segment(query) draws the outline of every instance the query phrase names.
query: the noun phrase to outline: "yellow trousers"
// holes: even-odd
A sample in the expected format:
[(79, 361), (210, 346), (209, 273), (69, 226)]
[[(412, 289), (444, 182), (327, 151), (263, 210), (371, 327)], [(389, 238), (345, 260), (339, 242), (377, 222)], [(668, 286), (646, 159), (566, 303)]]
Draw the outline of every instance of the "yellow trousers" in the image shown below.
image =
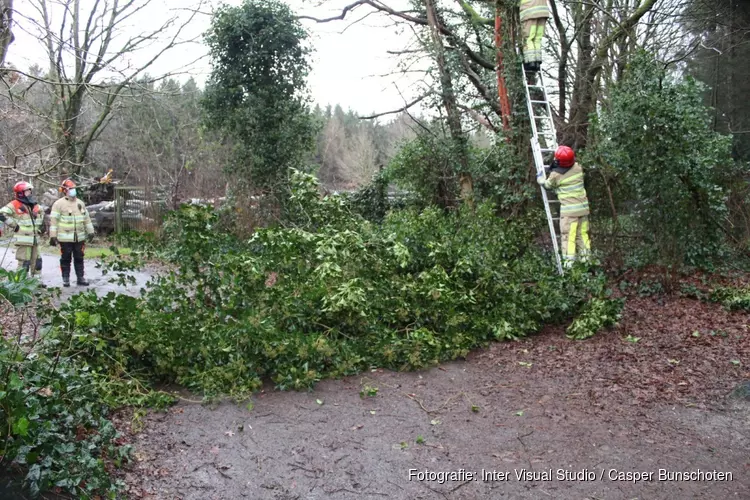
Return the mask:
[(542, 44), (547, 18), (536, 18), (524, 21), (522, 25), (524, 44), (523, 57), (524, 55), (524, 62), (542, 62)]
[(561, 251), (565, 264), (569, 266), (578, 258), (584, 261), (588, 259), (591, 249), (589, 235), (589, 220), (588, 216), (581, 216), (577, 217), (561, 217), (560, 222), (561, 244)]

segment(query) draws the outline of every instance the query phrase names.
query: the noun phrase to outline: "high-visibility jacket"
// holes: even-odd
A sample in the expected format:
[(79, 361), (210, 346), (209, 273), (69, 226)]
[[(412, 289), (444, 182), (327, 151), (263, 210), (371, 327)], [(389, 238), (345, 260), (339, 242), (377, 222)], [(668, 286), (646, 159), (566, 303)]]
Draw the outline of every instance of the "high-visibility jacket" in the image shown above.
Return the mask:
[(520, 19), (522, 22), (527, 20), (541, 18), (550, 18), (550, 13), (547, 0), (521, 0), (520, 5)]
[(84, 202), (76, 198), (71, 198), (66, 196), (57, 200), (52, 206), (50, 216), (50, 229), (49, 234), (50, 238), (56, 237), (59, 242), (75, 242), (84, 241), (86, 234), (94, 234), (95, 230), (91, 221), (89, 213), (85, 206)]
[(33, 246), (39, 244), (39, 236), (42, 232), (43, 220), (43, 215), (40, 214), (40, 209), (39, 205), (34, 205), (32, 209), (18, 200), (14, 200), (9, 203), (0, 209), (0, 212), (6, 216), (6, 223), (13, 228), (18, 227), (18, 232), (15, 233), (15, 244), (18, 246)]
[(562, 168), (558, 168), (552, 171), (543, 186), (549, 190), (554, 190), (557, 195), (560, 202), (560, 217), (577, 217), (589, 215), (589, 206), (587, 196), (584, 185), (584, 175), (582, 167), (576, 162), (572, 167), (568, 168), (565, 173), (561, 173)]

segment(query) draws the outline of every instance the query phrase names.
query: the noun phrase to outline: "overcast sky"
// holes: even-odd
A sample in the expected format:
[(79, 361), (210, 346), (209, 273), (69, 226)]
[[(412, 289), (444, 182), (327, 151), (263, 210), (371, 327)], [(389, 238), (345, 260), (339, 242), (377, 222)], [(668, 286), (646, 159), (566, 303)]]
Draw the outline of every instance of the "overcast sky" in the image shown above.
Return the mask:
[[(369, 7), (361, 7), (358, 11), (349, 14), (346, 20), (320, 24), (306, 20), (302, 22), (311, 32), (314, 49), (309, 87), (315, 101), (322, 106), (339, 104), (346, 109), (350, 108), (364, 115), (399, 108), (420, 94), (414, 79), (401, 76), (377, 77), (396, 71), (396, 59), (386, 51), (403, 49), (410, 41), (410, 32), (399, 33), (388, 17), (373, 15), (358, 23), (348, 26), (369, 11)], [(38, 0), (16, 0), (16, 39), (11, 46), (7, 60), (23, 71), (35, 63), (46, 69), (48, 65), (40, 29), (41, 19)], [(207, 51), (201, 42), (174, 48), (148, 71), (152, 76), (185, 67), (201, 86), (210, 72), (209, 60), (205, 58), (192, 63)], [(155, 30), (177, 9), (195, 0), (151, 0), (150, 5), (131, 20), (120, 35), (121, 39), (149, 30)], [(338, 15), (351, 0), (285, 0), (298, 14), (324, 18)], [(197, 15), (185, 37), (196, 37), (209, 26), (210, 18), (206, 15)], [(53, 25), (60, 22), (62, 10), (54, 6), (60, 0), (48, 0)], [(135, 54), (126, 62), (134, 66), (149, 56), (149, 50)], [(398, 8), (404, 7), (407, 0), (390, 0), (389, 5)], [(91, 0), (81, 0), (82, 13), (91, 4)], [(239, 5), (242, 0), (227, 0), (228, 5)], [(212, 0), (212, 6), (218, 6), (220, 1)], [(180, 79), (184, 81), (189, 77), (181, 74)]]

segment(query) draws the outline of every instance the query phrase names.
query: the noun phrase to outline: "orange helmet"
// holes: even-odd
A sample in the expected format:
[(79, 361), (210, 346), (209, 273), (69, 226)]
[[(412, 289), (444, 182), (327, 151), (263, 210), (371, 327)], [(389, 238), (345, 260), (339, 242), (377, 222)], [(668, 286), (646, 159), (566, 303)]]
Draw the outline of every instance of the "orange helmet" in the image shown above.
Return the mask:
[(559, 146), (556, 151), (554, 156), (558, 163), (560, 167), (568, 168), (573, 166), (575, 162), (575, 153), (570, 147), (566, 146)]
[(63, 193), (67, 193), (68, 188), (69, 189), (77, 187), (76, 186), (75, 182), (70, 179), (67, 179), (62, 182), (60, 189), (59, 187), (59, 191)]
[(18, 198), (25, 196), (24, 193), (27, 190), (33, 190), (32, 184), (24, 181), (20, 181), (14, 185), (13, 190), (17, 199)]

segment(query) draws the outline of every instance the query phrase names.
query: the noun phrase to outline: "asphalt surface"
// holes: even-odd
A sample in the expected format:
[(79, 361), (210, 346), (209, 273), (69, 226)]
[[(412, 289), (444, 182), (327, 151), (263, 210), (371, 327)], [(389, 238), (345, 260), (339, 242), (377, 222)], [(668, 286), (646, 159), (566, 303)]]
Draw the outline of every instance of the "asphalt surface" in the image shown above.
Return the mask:
[[(62, 286), (58, 249), (44, 245), (40, 247), (43, 261), (41, 276), (41, 282), (49, 287), (61, 287), (60, 299), (64, 301), (69, 297), (83, 291), (93, 290), (99, 295), (105, 295), (110, 292), (126, 294), (133, 296), (139, 295), (141, 289), (151, 277), (153, 273), (147, 271), (133, 272), (127, 274), (135, 278), (136, 283), (123, 285), (111, 282), (118, 277), (110, 273), (103, 275), (101, 270), (96, 265), (100, 258), (85, 258), (84, 262), (85, 268), (85, 277), (90, 284), (89, 288), (75, 285), (75, 271), (71, 268), (71, 286), (67, 288)], [(8, 249), (8, 239), (3, 238), (0, 242), (0, 267), (9, 270), (16, 270), (17, 262), (15, 258), (15, 246), (11, 243)]]

